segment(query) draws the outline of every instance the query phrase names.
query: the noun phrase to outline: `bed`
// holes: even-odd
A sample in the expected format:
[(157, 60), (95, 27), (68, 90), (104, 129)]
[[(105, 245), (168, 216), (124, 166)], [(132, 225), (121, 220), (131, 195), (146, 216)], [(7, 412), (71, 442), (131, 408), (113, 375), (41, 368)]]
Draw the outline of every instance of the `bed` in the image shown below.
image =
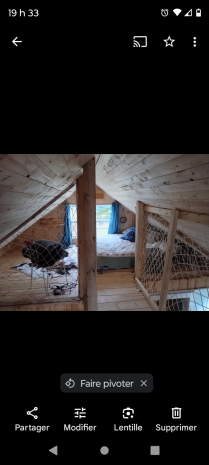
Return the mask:
[(97, 235), (97, 267), (100, 268), (107, 267), (112, 268), (129, 268), (134, 267), (135, 263), (135, 243), (126, 240), (122, 240), (123, 234), (108, 234), (104, 235)]
[[(97, 235), (97, 267), (100, 268), (106, 267), (114, 269), (119, 268), (130, 268), (135, 266), (135, 243), (126, 240), (122, 240), (123, 234), (108, 234), (104, 235)], [(161, 241), (151, 242), (151, 237), (149, 242), (146, 244), (147, 252), (147, 262), (152, 261), (159, 252), (164, 254), (166, 250), (166, 241)]]

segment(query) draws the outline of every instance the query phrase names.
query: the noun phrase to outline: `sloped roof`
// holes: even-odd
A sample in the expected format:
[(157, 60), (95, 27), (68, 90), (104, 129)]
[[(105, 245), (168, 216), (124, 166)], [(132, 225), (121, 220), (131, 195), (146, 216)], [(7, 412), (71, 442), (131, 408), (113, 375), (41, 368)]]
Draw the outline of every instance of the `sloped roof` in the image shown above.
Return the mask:
[[(94, 155), (96, 159), (96, 182), (98, 186), (129, 209), (135, 213), (136, 200), (139, 200), (148, 205), (164, 208), (177, 208), (182, 211), (209, 214), (209, 184), (208, 180), (209, 166), (209, 154), (203, 154), (73, 154), (6, 154), (0, 156), (0, 181), (1, 185), (0, 198), (0, 239), (4, 238), (10, 234), (23, 223), (28, 221), (32, 215), (51, 202), (54, 209), (53, 199), (58, 198), (83, 172), (82, 168)], [(71, 186), (71, 191), (67, 190), (66, 197), (74, 190)], [(61, 202), (66, 198), (62, 195)]]
[(109, 159), (97, 172), (97, 185), (134, 212), (136, 201), (139, 200), (148, 205), (164, 208), (178, 208), (178, 210), (209, 214), (209, 154), (114, 154)]
[[(209, 214), (209, 154), (114, 154), (109, 159), (97, 172), (97, 185), (113, 197), (135, 213), (136, 200), (139, 200), (146, 205), (162, 208), (173, 209), (175, 208), (183, 212)], [(184, 237), (190, 238), (192, 244), (201, 247), (202, 252), (209, 253), (209, 226), (179, 219), (177, 227)]]

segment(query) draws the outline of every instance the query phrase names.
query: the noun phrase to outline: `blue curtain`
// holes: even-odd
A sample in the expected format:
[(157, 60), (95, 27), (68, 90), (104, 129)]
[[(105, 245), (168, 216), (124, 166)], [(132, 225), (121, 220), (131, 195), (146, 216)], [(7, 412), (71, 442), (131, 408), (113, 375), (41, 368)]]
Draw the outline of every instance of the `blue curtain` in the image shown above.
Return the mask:
[(119, 234), (119, 203), (113, 203), (112, 206), (111, 217), (109, 225), (108, 234)]
[(65, 248), (73, 247), (72, 242), (72, 229), (71, 220), (70, 209), (70, 205), (67, 201), (66, 203), (65, 205), (65, 209), (64, 228), (64, 235), (62, 240), (62, 244), (63, 244)]

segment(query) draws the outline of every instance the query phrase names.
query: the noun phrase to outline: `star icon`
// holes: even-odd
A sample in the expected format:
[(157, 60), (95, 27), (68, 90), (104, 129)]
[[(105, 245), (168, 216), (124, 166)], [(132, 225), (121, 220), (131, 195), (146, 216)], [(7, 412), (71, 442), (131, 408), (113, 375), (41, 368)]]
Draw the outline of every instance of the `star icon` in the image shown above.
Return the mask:
[(166, 47), (169, 46), (173, 47), (173, 42), (176, 40), (172, 39), (171, 38), (169, 35), (168, 39), (164, 40), (166, 43)]

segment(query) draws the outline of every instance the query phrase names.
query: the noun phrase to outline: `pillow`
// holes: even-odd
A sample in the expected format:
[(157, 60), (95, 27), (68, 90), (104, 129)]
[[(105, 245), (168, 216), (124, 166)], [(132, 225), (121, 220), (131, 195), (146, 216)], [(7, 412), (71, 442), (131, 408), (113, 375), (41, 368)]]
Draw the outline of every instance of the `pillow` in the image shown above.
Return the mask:
[(135, 227), (131, 227), (126, 234), (125, 233), (123, 237), (121, 237), (121, 239), (130, 241), (131, 242), (135, 242)]
[(126, 234), (129, 230), (130, 228), (127, 229), (122, 232), (122, 234)]

